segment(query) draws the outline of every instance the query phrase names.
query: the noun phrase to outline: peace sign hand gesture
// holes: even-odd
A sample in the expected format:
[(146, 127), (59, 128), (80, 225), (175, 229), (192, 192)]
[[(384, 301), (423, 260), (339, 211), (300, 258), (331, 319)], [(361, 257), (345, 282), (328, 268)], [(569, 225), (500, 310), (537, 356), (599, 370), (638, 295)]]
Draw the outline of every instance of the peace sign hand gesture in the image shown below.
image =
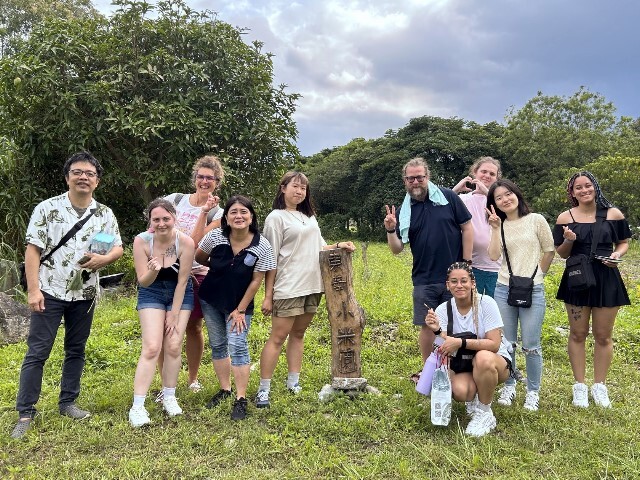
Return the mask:
[(501, 224), (501, 220), (499, 216), (495, 213), (495, 208), (492, 204), (491, 206), (491, 210), (485, 207), (486, 212), (488, 216), (488, 222), (492, 229), (496, 229), (500, 228)]

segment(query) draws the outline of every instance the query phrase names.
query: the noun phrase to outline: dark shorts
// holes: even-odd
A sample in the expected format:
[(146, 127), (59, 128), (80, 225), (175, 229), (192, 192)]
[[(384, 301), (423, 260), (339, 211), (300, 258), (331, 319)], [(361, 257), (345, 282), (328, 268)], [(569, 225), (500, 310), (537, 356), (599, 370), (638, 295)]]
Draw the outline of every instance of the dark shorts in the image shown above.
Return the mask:
[(206, 275), (197, 274), (193, 274), (192, 277), (193, 290), (194, 300), (194, 304), (189, 321), (201, 319), (204, 317), (201, 307), (200, 300), (198, 294), (200, 286)]
[[(138, 293), (137, 310), (150, 308), (164, 310), (168, 311), (172, 309), (173, 298), (177, 283), (176, 281), (163, 280), (156, 281), (147, 287), (143, 287), (139, 286)], [(193, 310), (194, 302), (193, 288), (191, 279), (189, 278), (185, 291), (185, 295), (182, 303), (181, 310)]]
[(442, 303), (450, 299), (452, 294), (446, 289), (446, 285), (444, 283), (440, 284), (418, 285), (413, 287), (413, 325), (425, 326), (425, 318), (428, 311), (426, 305), (434, 310)]

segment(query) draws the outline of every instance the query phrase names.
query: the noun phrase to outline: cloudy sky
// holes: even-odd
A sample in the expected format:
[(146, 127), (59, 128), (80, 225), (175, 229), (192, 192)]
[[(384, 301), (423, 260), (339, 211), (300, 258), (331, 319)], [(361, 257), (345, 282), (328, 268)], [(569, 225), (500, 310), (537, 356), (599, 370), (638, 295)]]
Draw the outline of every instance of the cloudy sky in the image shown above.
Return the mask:
[[(413, 116), (432, 115), (448, 118), (453, 116), (484, 123), (495, 120), (501, 122), (510, 107), (520, 108), (540, 90), (547, 95), (571, 95), (581, 86), (602, 94), (617, 106), (619, 115), (640, 116), (640, 63), (636, 47), (640, 6), (635, 0), (335, 0), (186, 0), (196, 10), (210, 9), (218, 13), (218, 18), (235, 26), (248, 28), (247, 41), (257, 39), (264, 42), (264, 50), (274, 54), (275, 84), (286, 83), (290, 91), (302, 94), (295, 116), (299, 131), (298, 146), (303, 154), (309, 155), (326, 148), (345, 144), (355, 137), (374, 138), (382, 136), (386, 130), (402, 128)], [(109, 0), (94, 0), (94, 4), (106, 15), (110, 12)]]

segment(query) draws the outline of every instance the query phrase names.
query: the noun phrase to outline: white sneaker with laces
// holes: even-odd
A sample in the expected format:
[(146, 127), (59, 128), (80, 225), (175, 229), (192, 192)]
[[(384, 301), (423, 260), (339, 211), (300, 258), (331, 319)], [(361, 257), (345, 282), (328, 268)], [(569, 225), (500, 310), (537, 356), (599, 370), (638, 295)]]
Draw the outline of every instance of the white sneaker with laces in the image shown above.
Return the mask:
[(591, 388), (591, 395), (596, 405), (603, 408), (611, 408), (611, 403), (608, 394), (608, 390), (606, 386), (602, 383), (594, 383)]
[(144, 406), (132, 406), (129, 412), (129, 420), (132, 427), (137, 428), (147, 424), (151, 423), (148, 413)]
[(299, 383), (294, 384), (296, 385), (290, 386), (287, 385), (288, 390), (292, 393), (297, 395), (298, 394), (302, 391), (302, 387), (299, 384)]
[(484, 436), (496, 427), (496, 419), (491, 410), (487, 411), (476, 409), (475, 413), (472, 418), (467, 427), (465, 433), (470, 436), (479, 437)]
[(165, 396), (162, 401), (165, 412), (171, 417), (182, 414), (183, 412), (181, 408), (178, 404), (175, 396), (167, 397)]
[(588, 387), (583, 383), (575, 383), (573, 386), (573, 400), (572, 404), (577, 407), (584, 408), (588, 408), (589, 404), (588, 399)]
[(528, 410), (533, 411), (537, 411), (539, 402), (539, 391), (527, 391), (523, 407)]
[(511, 406), (514, 399), (516, 395), (516, 390), (514, 385), (504, 385), (500, 391), (500, 394), (498, 400), (498, 404), (506, 406)]

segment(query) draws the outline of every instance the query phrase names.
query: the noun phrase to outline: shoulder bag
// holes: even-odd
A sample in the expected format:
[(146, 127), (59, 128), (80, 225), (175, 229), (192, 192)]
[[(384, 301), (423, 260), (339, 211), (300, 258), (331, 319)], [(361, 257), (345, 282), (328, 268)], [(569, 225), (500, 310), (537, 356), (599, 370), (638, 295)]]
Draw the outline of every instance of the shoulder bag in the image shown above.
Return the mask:
[(567, 286), (570, 291), (582, 291), (590, 288), (596, 285), (596, 281), (592, 266), (592, 262), (600, 239), (602, 223), (606, 217), (607, 213), (607, 209), (598, 209), (596, 216), (596, 220), (595, 227), (593, 231), (591, 248), (589, 256), (582, 254), (576, 254), (569, 257), (566, 262), (567, 282)]
[(530, 308), (532, 304), (533, 280), (537, 272), (538, 267), (537, 265), (531, 277), (514, 276), (512, 270), (510, 263), (504, 235), (504, 224), (502, 221), (501, 226), (501, 232), (504, 256), (507, 263), (509, 274), (509, 285), (507, 301), (508, 305), (523, 308)]

